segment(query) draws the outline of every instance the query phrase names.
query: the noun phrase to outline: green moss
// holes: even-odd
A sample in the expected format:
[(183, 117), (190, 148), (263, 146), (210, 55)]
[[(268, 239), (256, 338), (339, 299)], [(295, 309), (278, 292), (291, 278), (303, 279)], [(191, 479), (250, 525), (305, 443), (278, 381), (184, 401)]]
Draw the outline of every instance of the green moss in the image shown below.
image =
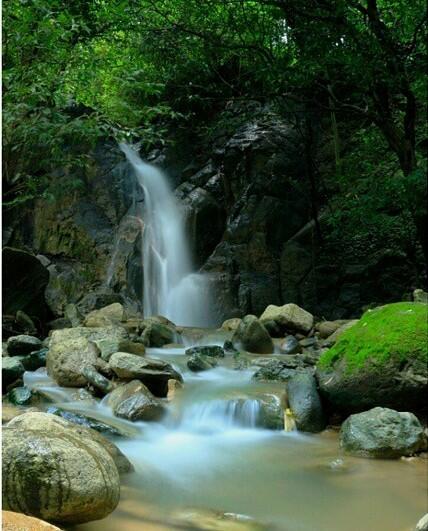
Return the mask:
[(399, 363), (411, 360), (427, 364), (428, 357), (427, 304), (418, 303), (401, 302), (383, 306), (366, 312), (362, 317), (359, 322), (342, 334), (336, 344), (321, 356), (318, 366), (323, 370), (333, 366), (338, 360), (345, 359), (347, 371), (353, 372), (369, 365), (371, 370), (381, 369), (389, 360)]

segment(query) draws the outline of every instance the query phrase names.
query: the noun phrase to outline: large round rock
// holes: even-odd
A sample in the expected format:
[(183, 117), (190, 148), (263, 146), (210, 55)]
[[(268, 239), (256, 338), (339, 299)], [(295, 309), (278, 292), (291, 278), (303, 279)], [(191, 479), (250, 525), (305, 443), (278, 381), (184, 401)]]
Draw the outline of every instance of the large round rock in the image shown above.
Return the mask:
[(79, 435), (70, 430), (23, 429), (11, 422), (3, 431), (2, 464), (3, 481), (2, 486), (3, 509), (20, 512), (54, 522), (68, 524), (81, 523), (103, 518), (113, 511), (118, 503), (120, 495), (119, 474), (112, 458), (102, 446), (90, 438)]
[(363, 316), (357, 323), (341, 334), (336, 344), (321, 356), (317, 366), (317, 374), (321, 393), (334, 409), (347, 413), (355, 413), (379, 406), (400, 409), (404, 403), (407, 410), (421, 412), (427, 409), (426, 394), (428, 390), (428, 364), (427, 306), (425, 304), (404, 302), (386, 305), (367, 312)]
[(426, 445), (425, 435), (422, 426), (416, 416), (408, 412), (398, 412), (392, 409), (376, 407), (368, 411), (352, 415), (343, 423), (340, 434), (340, 444), (347, 451), (356, 455), (384, 458), (396, 458), (413, 454), (424, 449)]
[(274, 352), (274, 347), (273, 342), (268, 332), (262, 323), (253, 315), (247, 315), (242, 319), (232, 338), (232, 341), (235, 348), (244, 350), (255, 353), (268, 354)]

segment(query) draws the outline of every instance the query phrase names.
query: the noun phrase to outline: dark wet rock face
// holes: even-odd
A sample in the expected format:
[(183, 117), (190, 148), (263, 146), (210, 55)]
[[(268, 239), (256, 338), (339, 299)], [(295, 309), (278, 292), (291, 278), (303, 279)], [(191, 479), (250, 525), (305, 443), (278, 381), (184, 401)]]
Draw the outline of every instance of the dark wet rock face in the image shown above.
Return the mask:
[(293, 414), (296, 424), (297, 429), (300, 431), (316, 433), (322, 431), (326, 425), (326, 420), (324, 415), (320, 398), (318, 393), (316, 381), (313, 375), (306, 373), (297, 373), (290, 378), (287, 383), (287, 391), (289, 406)]

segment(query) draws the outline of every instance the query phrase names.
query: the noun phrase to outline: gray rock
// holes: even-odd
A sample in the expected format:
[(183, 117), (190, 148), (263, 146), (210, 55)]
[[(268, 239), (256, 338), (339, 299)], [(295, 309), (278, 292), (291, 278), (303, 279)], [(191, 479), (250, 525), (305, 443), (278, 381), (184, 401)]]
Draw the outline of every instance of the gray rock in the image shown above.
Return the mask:
[(82, 374), (90, 384), (91, 384), (97, 389), (101, 391), (105, 395), (114, 390), (114, 384), (109, 380), (98, 372), (97, 370), (90, 366), (87, 366), (82, 369)]
[(46, 366), (46, 360), (47, 356), (48, 348), (43, 348), (39, 350), (34, 352), (33, 352), (26, 356), (21, 359), (22, 363), (26, 371), (34, 371), (41, 367)]
[(42, 346), (42, 341), (34, 336), (24, 335), (19, 335), (11, 337), (7, 340), (7, 349), (10, 356), (16, 356), (14, 355), (24, 356), (34, 351), (39, 350)]
[(176, 333), (174, 328), (165, 324), (158, 322), (152, 321), (146, 327), (143, 332), (141, 336), (145, 345), (149, 347), (161, 347), (164, 345), (175, 342)]
[(86, 415), (71, 412), (63, 409), (56, 406), (52, 406), (47, 409), (47, 413), (55, 415), (71, 423), (88, 428), (105, 435), (116, 436), (124, 436), (125, 434), (118, 429), (110, 425), (105, 423)]
[(87, 327), (103, 327), (107, 326), (118, 325), (125, 320), (125, 312), (122, 304), (116, 302), (103, 308), (96, 310), (94, 310), (87, 315), (83, 324)]
[[(105, 437), (99, 432), (102, 424), (94, 419), (80, 415), (69, 413), (68, 418), (61, 418), (66, 412), (57, 408), (57, 412), (54, 414), (39, 412), (27, 412), (15, 417), (9, 422), (7, 426), (12, 428), (16, 428), (23, 432), (34, 430), (59, 434), (63, 433), (67, 434), (71, 432), (73, 436), (77, 438), (88, 439), (101, 446), (111, 457), (119, 473), (127, 473), (133, 470), (132, 465), (124, 454), (120, 451), (118, 447)], [(92, 422), (99, 429), (90, 428), (88, 422)], [(113, 435), (113, 432), (107, 430), (103, 433)], [(84, 417), (85, 421), (82, 422), (78, 417)], [(110, 430), (115, 430), (112, 426)], [(119, 435), (124, 435), (121, 431)]]
[(196, 372), (200, 372), (211, 369), (217, 366), (217, 361), (214, 359), (207, 356), (200, 354), (196, 353), (191, 355), (187, 362), (187, 366), (191, 371)]
[(71, 304), (67, 304), (64, 310), (64, 315), (70, 322), (72, 327), (76, 327), (81, 326), (84, 320), (83, 316), (75, 304), (69, 303)]
[(280, 347), (280, 352), (283, 354), (295, 354), (301, 352), (302, 348), (298, 341), (294, 336), (290, 335), (289, 335), (281, 342)]
[(235, 332), (232, 338), (233, 345), (238, 349), (243, 349), (250, 352), (266, 354), (272, 353), (274, 349), (273, 343), (271, 338), (265, 327), (263, 325), (254, 315), (247, 315), (242, 320)]
[(95, 344), (89, 341), (84, 337), (79, 337), (65, 341), (61, 338), (59, 341), (55, 335), (58, 331), (53, 333), (52, 340), (47, 357), (47, 373), (60, 385), (66, 387), (82, 387), (87, 384), (87, 380), (83, 373), (83, 369), (87, 367), (94, 369), (96, 365), (99, 355), (99, 351)]
[(296, 424), (297, 429), (300, 431), (315, 433), (322, 431), (326, 427), (326, 422), (316, 384), (315, 377), (308, 373), (300, 373), (293, 376), (287, 381), (287, 394), (290, 408), (293, 414)]
[(163, 397), (167, 395), (169, 379), (174, 379), (182, 381), (181, 375), (173, 369), (171, 365), (163, 361), (146, 358), (137, 355), (121, 352), (117, 352), (110, 357), (109, 365), (115, 374), (120, 378), (130, 380), (137, 379), (143, 382), (155, 396), (159, 396)]
[(20, 359), (16, 357), (2, 357), (2, 384), (4, 391), (7, 386), (11, 384), (21, 377), (25, 371), (25, 369)]
[(165, 413), (165, 406), (159, 399), (155, 398), (146, 386), (136, 379), (119, 387), (111, 393), (108, 399), (108, 404), (112, 409), (116, 416), (132, 421), (148, 421), (159, 420)]
[(16, 313), (16, 317), (15, 317), (17, 325), (19, 326), (22, 331), (26, 334), (32, 335), (37, 333), (37, 328), (34, 323), (32, 319), (24, 312), (20, 310), (19, 309)]
[(415, 302), (428, 303), (428, 293), (421, 289), (417, 289), (413, 291), (413, 301)]
[[(93, 439), (68, 429), (38, 429), (33, 425), (23, 429), (15, 423), (20, 417), (15, 417), (3, 431), (2, 461), (3, 481), (3, 509), (22, 512), (56, 522), (67, 524), (81, 523), (104, 518), (116, 508), (120, 495), (119, 474), (112, 458), (106, 450)], [(40, 415), (40, 413), (30, 413), (26, 415)]]
[(294, 330), (302, 332), (306, 334), (312, 329), (314, 322), (313, 315), (293, 303), (289, 303), (282, 306), (269, 305), (260, 317), (261, 322), (273, 320), (285, 330)]
[(399, 412), (386, 408), (376, 407), (368, 411), (352, 415), (343, 423), (340, 433), (340, 443), (343, 448), (350, 453), (369, 457), (388, 458), (396, 458), (411, 455), (426, 448), (426, 441), (422, 426), (416, 416), (408, 412)]
[(189, 355), (198, 354), (203, 356), (214, 357), (219, 357), (223, 358), (225, 355), (223, 348), (219, 346), (211, 345), (207, 345), (203, 346), (198, 346), (186, 349), (184, 354)]
[(24, 386), (22, 387), (17, 387), (10, 390), (7, 395), (8, 400), (13, 404), (18, 406), (27, 405), (31, 402), (32, 396), (31, 390)]

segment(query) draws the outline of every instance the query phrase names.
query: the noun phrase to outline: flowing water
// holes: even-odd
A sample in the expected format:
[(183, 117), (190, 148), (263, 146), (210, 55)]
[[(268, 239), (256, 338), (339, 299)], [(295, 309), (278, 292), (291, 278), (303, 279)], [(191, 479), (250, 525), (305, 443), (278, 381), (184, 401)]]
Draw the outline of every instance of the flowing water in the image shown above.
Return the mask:
[(282, 384), (254, 382), (251, 370), (238, 371), (232, 369), (232, 358), (226, 357), (219, 367), (202, 373), (192, 373), (186, 369), (184, 348), (169, 349), (149, 349), (148, 355), (172, 363), (184, 376), (184, 386), (169, 404), (167, 416), (160, 422), (132, 423), (114, 417), (103, 401), (95, 404), (73, 401), (72, 391), (59, 388), (41, 370), (25, 375), (27, 386), (39, 388), (64, 408), (103, 420), (128, 433), (129, 438), (114, 438), (115, 442), (134, 464), (135, 472), (123, 478), (121, 501), (117, 509), (107, 519), (75, 527), (76, 531), (119, 531), (190, 529), (174, 523), (175, 516), (186, 508), (246, 514), (266, 523), (269, 529), (284, 531), (410, 531), (426, 509), (426, 462), (422, 459), (390, 461), (360, 459), (342, 455), (339, 449), (337, 433), (330, 431), (312, 436), (291, 432), (266, 430), (257, 427), (260, 393), (281, 393)]
[(193, 271), (192, 262), (184, 227), (184, 213), (177, 203), (166, 176), (160, 169), (143, 161), (136, 150), (129, 145), (122, 143), (120, 147), (134, 170), (137, 181), (144, 193), (144, 207), (142, 217), (144, 229), (142, 250), (144, 278), (143, 307), (145, 316), (162, 315), (179, 325), (186, 326), (207, 326), (211, 324), (212, 318), (210, 314), (211, 303), (207, 277)]

